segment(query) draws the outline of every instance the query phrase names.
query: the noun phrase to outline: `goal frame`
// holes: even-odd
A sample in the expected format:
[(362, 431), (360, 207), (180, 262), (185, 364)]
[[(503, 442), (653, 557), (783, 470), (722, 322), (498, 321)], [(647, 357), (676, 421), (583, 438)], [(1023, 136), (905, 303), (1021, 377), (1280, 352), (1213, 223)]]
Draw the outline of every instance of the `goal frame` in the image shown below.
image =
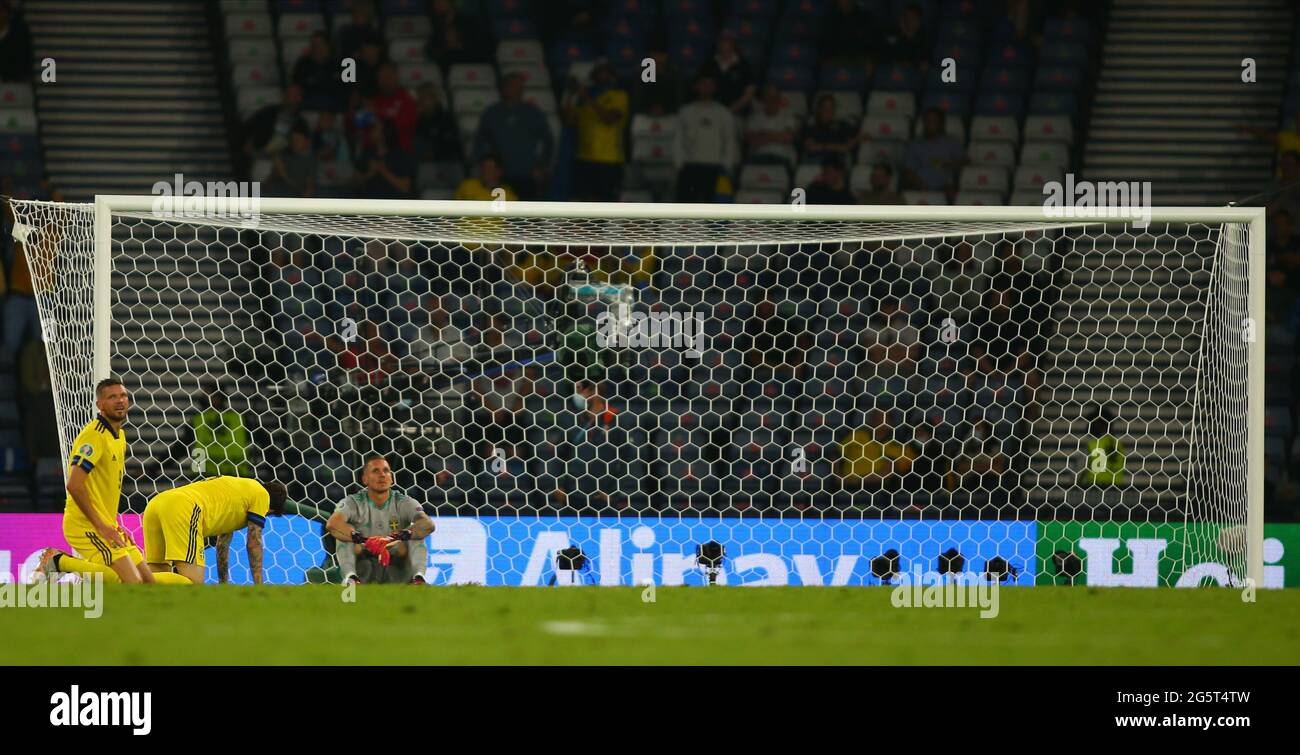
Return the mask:
[[(256, 201), (257, 213), (434, 217), (493, 217), (599, 219), (666, 219), (727, 221), (760, 220), (875, 222), (994, 222), (1081, 225), (1126, 222), (1124, 217), (1069, 217), (1052, 217), (1043, 206), (808, 205), (554, 202), (495, 201), (310, 199), (259, 197)], [(1248, 228), (1248, 310), (1255, 329), (1255, 340), (1248, 345), (1247, 384), (1247, 584), (1263, 586), (1265, 370), (1265, 241), (1266, 224), (1264, 207), (1153, 207), (1143, 220), (1152, 223), (1242, 224)], [(186, 197), (143, 195), (96, 195), (94, 203), (94, 277), (93, 370), (95, 382), (109, 376), (111, 360), (112, 217), (115, 212), (173, 212), (184, 218)], [(249, 204), (234, 197), (208, 197), (203, 200), (206, 207), (247, 212)]]

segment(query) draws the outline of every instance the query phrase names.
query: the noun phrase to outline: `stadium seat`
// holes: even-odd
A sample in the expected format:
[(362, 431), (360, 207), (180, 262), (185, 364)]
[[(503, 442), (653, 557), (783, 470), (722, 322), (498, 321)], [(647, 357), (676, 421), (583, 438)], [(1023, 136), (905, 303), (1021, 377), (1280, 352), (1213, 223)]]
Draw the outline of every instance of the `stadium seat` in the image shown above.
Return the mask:
[(971, 97), (968, 93), (927, 90), (922, 97), (922, 111), (935, 108), (948, 115), (948, 123), (963, 120), (969, 116), (971, 107)]
[(379, 7), (379, 12), (382, 17), (407, 16), (421, 17), (428, 12), (428, 0), (380, 0)]
[(282, 93), (280, 89), (273, 87), (249, 86), (239, 88), (237, 100), (240, 117), (245, 119), (262, 108), (273, 104), (277, 104), (281, 101)]
[(16, 134), (35, 134), (39, 128), (35, 111), (31, 109), (16, 109), (2, 108), (0, 112), (0, 130)]
[(793, 187), (801, 188), (806, 190), (821, 173), (823, 169), (820, 163), (804, 163), (797, 166), (793, 179)]
[(277, 34), (282, 38), (290, 36), (310, 36), (319, 31), (325, 31), (325, 25), (324, 18), (318, 13), (285, 13), (280, 16), (277, 25)]
[(1080, 41), (1049, 41), (1044, 43), (1041, 55), (1042, 63), (1050, 65), (1062, 65), (1083, 66), (1087, 64), (1089, 58), (1087, 47)]
[(425, 83), (433, 83), (441, 90), (445, 92), (441, 70), (436, 64), (428, 63), (411, 64), (398, 65), (399, 80), (403, 86), (412, 89), (417, 89)]
[(1078, 114), (1078, 103), (1076, 95), (1072, 92), (1058, 92), (1042, 91), (1035, 92), (1031, 99), (1028, 111), (1030, 115), (1061, 115), (1072, 119)]
[(390, 59), (397, 64), (417, 64), (427, 61), (424, 50), (425, 44), (425, 39), (420, 37), (390, 37), (388, 47)]
[(837, 118), (857, 123), (862, 117), (863, 109), (861, 97), (856, 92), (840, 91), (819, 91), (811, 99), (815, 103), (823, 96), (831, 96), (835, 102), (835, 112)]
[(543, 65), (545, 57), (541, 43), (532, 39), (508, 39), (500, 42), (497, 47), (496, 54), (497, 63), (501, 65), (508, 64), (522, 64)]
[[(961, 118), (954, 117), (950, 114), (945, 120), (945, 133), (963, 143), (966, 143), (966, 130), (964, 122)], [(918, 117), (913, 122), (911, 130), (914, 137), (921, 136), (923, 129), (923, 117)]]
[(871, 140), (862, 144), (858, 152), (858, 163), (862, 165), (872, 165), (883, 163), (896, 166), (901, 162), (905, 145), (904, 141), (898, 140), (885, 141), (879, 140)]
[(1027, 164), (1022, 164), (1016, 170), (1014, 182), (1014, 190), (1018, 193), (1022, 191), (1036, 191), (1041, 201), (1041, 190), (1044, 184), (1050, 181), (1059, 181), (1063, 175), (1063, 171), (1058, 166)]
[(790, 179), (786, 167), (782, 165), (764, 164), (748, 164), (742, 167), (739, 176), (739, 185), (740, 189), (761, 190), (773, 190), (784, 193), (789, 186)]
[(863, 120), (862, 132), (869, 135), (871, 139), (889, 141), (906, 140), (910, 122), (906, 116), (897, 115), (870, 114)]
[(432, 24), (428, 18), (420, 15), (411, 15), (397, 15), (388, 17), (385, 23), (385, 34), (387, 38), (414, 37), (428, 38), (432, 32)]
[(1055, 141), (1070, 144), (1073, 139), (1073, 129), (1070, 119), (1062, 116), (1048, 116), (1041, 115), (1026, 117), (1024, 133), (1026, 139), (1033, 139), (1043, 141)]
[(853, 66), (838, 64), (828, 64), (821, 68), (818, 85), (823, 90), (849, 92), (857, 92), (866, 88), (866, 73), (862, 66)]
[(232, 84), (237, 88), (250, 87), (267, 87), (280, 88), (280, 73), (275, 66), (253, 62), (247, 62), (234, 65), (231, 75)]
[(918, 68), (908, 65), (891, 64), (878, 67), (873, 80), (872, 89), (919, 91), (924, 83), (923, 75)]
[(264, 12), (241, 12), (228, 14), (225, 19), (227, 37), (250, 36), (257, 36), (264, 37), (271, 36), (274, 32), (272, 21), (269, 13)]
[(455, 89), (474, 87), (484, 87), (496, 90), (497, 84), (496, 77), (492, 66), (484, 64), (461, 63), (452, 65), (449, 70), (447, 78), (447, 83), (450, 88)]
[(1083, 84), (1083, 76), (1081, 68), (1077, 66), (1043, 65), (1038, 68), (1034, 80), (1034, 88), (1038, 91), (1073, 92), (1078, 90)]
[(535, 25), (531, 19), (525, 15), (509, 14), (489, 14), (492, 24), (494, 37), (498, 39), (537, 39), (538, 35)]
[(975, 100), (974, 111), (975, 116), (1008, 116), (1018, 119), (1023, 115), (1024, 103), (1024, 97), (1019, 94), (1007, 92), (990, 92), (979, 95)]
[(1064, 143), (1033, 140), (1027, 140), (1021, 151), (1021, 163), (1026, 164), (1054, 165), (1059, 167), (1063, 170), (1069, 166), (1069, 149)]
[(1019, 130), (1015, 119), (1009, 117), (999, 116), (978, 115), (971, 120), (971, 139), (985, 141), (1004, 141), (1014, 143), (1019, 143)]
[(31, 85), (26, 83), (7, 83), (0, 83), (0, 109), (30, 109), (34, 107), (35, 101)]
[(814, 75), (812, 65), (773, 64), (768, 70), (767, 80), (784, 90), (791, 90), (806, 91), (812, 87)]
[(867, 113), (873, 114), (896, 115), (910, 118), (915, 115), (916, 107), (916, 99), (913, 93), (909, 92), (879, 91), (873, 91), (869, 97), (867, 103)]
[(277, 55), (275, 40), (269, 36), (242, 36), (228, 38), (227, 49), (228, 59), (232, 65), (237, 62), (250, 62), (254, 61), (269, 64), (275, 64)]
[(464, 88), (452, 88), (452, 100), (453, 108), (458, 116), (468, 114), (480, 114), (491, 105), (499, 101), (500, 97), (496, 90), (478, 87), (468, 87)]
[(972, 165), (989, 166), (996, 166), (1006, 168), (1013, 167), (1016, 162), (1015, 150), (1012, 141), (987, 141), (973, 137), (967, 150)]
[(631, 126), (631, 132), (634, 140), (646, 138), (672, 138), (676, 135), (677, 120), (675, 116), (653, 116), (642, 114), (638, 114), (632, 117)]
[(961, 170), (959, 185), (962, 190), (973, 191), (988, 191), (1002, 194), (1008, 189), (1007, 169), (995, 166), (980, 166), (970, 165)]
[(1022, 66), (990, 65), (984, 69), (981, 79), (981, 92), (994, 92), (1023, 93), (1029, 88), (1030, 81), (1028, 69)]

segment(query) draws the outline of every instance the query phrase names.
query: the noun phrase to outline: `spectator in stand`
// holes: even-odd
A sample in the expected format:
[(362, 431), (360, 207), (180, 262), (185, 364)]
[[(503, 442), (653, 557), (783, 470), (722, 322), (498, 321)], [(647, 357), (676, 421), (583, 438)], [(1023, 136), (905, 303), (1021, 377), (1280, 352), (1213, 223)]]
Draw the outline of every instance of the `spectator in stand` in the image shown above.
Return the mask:
[(943, 327), (943, 320), (950, 319), (959, 328), (970, 321), (974, 312), (979, 309), (988, 286), (988, 279), (982, 262), (975, 257), (972, 245), (964, 240), (952, 245), (939, 247), (947, 251), (947, 255), (931, 262), (926, 276), (930, 282), (930, 308), (936, 319), (934, 325)]
[(312, 35), (310, 50), (297, 60), (292, 71), (292, 81), (303, 89), (303, 109), (314, 111), (338, 111), (345, 107), (347, 100), (342, 83), (340, 62), (332, 53), (328, 36), (321, 30)]
[(382, 120), (390, 123), (395, 127), (396, 146), (409, 153), (413, 151), (413, 139), (418, 118), (418, 108), (415, 100), (407, 90), (400, 85), (396, 66), (390, 62), (385, 62), (380, 65), (377, 73), (378, 93), (369, 101), (369, 109)]
[(459, 362), (468, 359), (470, 355), (470, 349), (460, 329), (451, 323), (450, 315), (443, 306), (438, 296), (430, 296), (425, 304), (429, 314), (429, 322), (421, 327), (410, 345), (410, 355), (417, 369), (427, 370), (435, 368), (448, 362)]
[(335, 336), (313, 335), (320, 345), (337, 355), (338, 366), (350, 375), (349, 380), (359, 385), (381, 386), (386, 382), (388, 376), (397, 370), (397, 360), (380, 334), (378, 327), (373, 321), (365, 320), (359, 324), (356, 338), (347, 343)]
[(425, 83), (418, 89), (417, 118), (415, 129), (415, 156), (417, 160), (428, 160), (460, 163), (463, 158), (460, 145), (458, 125), (454, 113), (446, 106), (445, 101), (436, 85), (432, 83)]
[(806, 126), (800, 139), (803, 150), (803, 160), (808, 161), (820, 160), (828, 156), (835, 156), (846, 160), (851, 158), (853, 152), (861, 141), (866, 138), (865, 134), (860, 134), (854, 124), (836, 117), (836, 101), (830, 94), (823, 94), (817, 100), (815, 112), (811, 120)]
[(922, 27), (922, 11), (917, 4), (909, 4), (899, 17), (897, 28), (885, 35), (879, 54), (879, 63), (884, 64), (895, 64), (917, 66), (923, 71), (927, 69), (933, 45)]
[(749, 160), (753, 162), (774, 162), (793, 167), (797, 161), (794, 143), (799, 130), (798, 118), (792, 111), (788, 102), (774, 84), (768, 83), (763, 88), (760, 106), (748, 117), (746, 128), (746, 140), (749, 150)]
[(385, 40), (376, 20), (373, 4), (370, 0), (353, 0), (350, 23), (343, 25), (338, 31), (338, 40), (337, 49), (341, 58), (356, 58), (365, 45), (375, 45), (382, 52), (385, 48)]
[(623, 508), (628, 504), (622, 491), (646, 474), (637, 458), (638, 448), (629, 441), (628, 434), (618, 419), (620, 412), (599, 394), (596, 383), (584, 380), (577, 383), (573, 401), (577, 416), (576, 422), (547, 464), (548, 480), (552, 503), (578, 510), (612, 507)]
[(358, 154), (353, 180), (362, 198), (391, 199), (407, 198), (412, 195), (414, 186), (414, 165), (410, 154), (395, 144), (395, 127), (389, 122), (364, 114), (363, 125), (366, 138)]
[(502, 181), (502, 172), (499, 159), (493, 155), (486, 155), (479, 160), (477, 174), (463, 179), (456, 191), (455, 199), (460, 200), (490, 201), (497, 198), (492, 195), (495, 189), (500, 188), (504, 193), (504, 198), (509, 201), (517, 200), (518, 196), (511, 187)]
[(854, 0), (835, 0), (822, 19), (822, 29), (817, 48), (824, 62), (844, 64), (866, 63), (869, 51), (876, 47), (872, 32), (879, 27), (874, 18)]
[(1126, 478), (1126, 452), (1120, 440), (1111, 432), (1117, 413), (1112, 406), (1098, 406), (1093, 409), (1087, 418), (1089, 426), (1086, 458), (1084, 462), (1084, 468), (1077, 479), (1080, 486), (1122, 486)]
[(636, 103), (635, 112), (657, 117), (667, 116), (676, 113), (682, 102), (684, 89), (682, 77), (677, 68), (673, 65), (667, 52), (662, 49), (652, 49), (648, 56), (655, 64), (655, 81), (645, 82), (638, 77), (634, 97)]
[(591, 73), (591, 86), (576, 91), (564, 113), (566, 122), (577, 129), (577, 146), (573, 180), (575, 199), (591, 201), (617, 201), (621, 190), (625, 159), (624, 133), (629, 117), (629, 103), (627, 91), (619, 86), (612, 66), (607, 61), (600, 61)]
[(272, 174), (266, 179), (265, 193), (269, 196), (280, 196), (305, 198), (315, 196), (317, 163), (312, 151), (312, 139), (306, 128), (297, 127), (291, 133), (290, 148), (274, 154)]
[(974, 424), (970, 433), (962, 443), (961, 452), (953, 461), (949, 481), (949, 489), (955, 491), (959, 490), (966, 493), (992, 493), (1002, 488), (1003, 474), (1008, 470), (1008, 461), (1002, 449), (1002, 440), (994, 435), (988, 423), (981, 419)]
[(866, 413), (866, 427), (852, 432), (843, 438), (840, 443), (841, 455), (840, 475), (844, 488), (851, 491), (860, 490), (867, 493), (896, 491), (900, 488), (903, 479), (911, 470), (913, 460), (917, 457), (916, 449), (895, 439), (894, 429), (889, 426), (887, 413), (879, 409), (872, 409)]
[(720, 35), (714, 57), (703, 64), (701, 72), (713, 78), (717, 83), (717, 99), (739, 119), (747, 115), (756, 92), (755, 78), (751, 64), (740, 55), (734, 33), (727, 31)]
[(973, 319), (978, 341), (983, 344), (991, 358), (996, 361), (1008, 355), (1017, 358), (1026, 352), (1029, 343), (1030, 327), (1022, 307), (1017, 306), (1014, 293), (1008, 290), (991, 288), (985, 295), (983, 307)]
[(922, 135), (909, 141), (905, 148), (903, 162), (903, 182), (905, 189), (952, 192), (955, 188), (955, 175), (967, 162), (965, 150), (960, 141), (945, 132), (945, 114), (937, 108), (929, 108), (922, 114)]
[(878, 163), (873, 166), (870, 181), (870, 190), (858, 195), (858, 202), (862, 204), (883, 205), (900, 205), (905, 203), (901, 195), (892, 189), (894, 173), (893, 168), (887, 163)]
[(460, 63), (492, 63), (495, 46), (473, 17), (460, 13), (454, 0), (434, 0), (432, 33), (425, 49), (428, 57), (439, 64), (445, 72), (450, 66)]
[(862, 367), (875, 377), (887, 378), (897, 375), (909, 375), (914, 373), (916, 361), (921, 357), (921, 335), (903, 301), (895, 296), (886, 296), (881, 299), (877, 312), (869, 318), (868, 324), (859, 337), (860, 345), (867, 349), (867, 357)]
[(13, 9), (9, 0), (0, 0), (0, 81), (14, 82), (29, 81), (32, 77), (34, 58), (31, 34), (23, 18)]
[(352, 165), (351, 151), (346, 137), (338, 121), (339, 115), (329, 111), (324, 111), (319, 114), (315, 130), (312, 135), (312, 151), (319, 166), (332, 169), (337, 175), (345, 175)]
[(716, 82), (710, 75), (702, 74), (697, 78), (695, 86), (696, 99), (682, 108), (678, 115), (677, 143), (675, 153), (675, 166), (677, 170), (677, 202), (706, 202), (714, 200), (719, 178), (733, 170), (739, 158), (735, 120), (730, 110), (716, 100)]
[(245, 155), (250, 158), (266, 155), (272, 155), (288, 147), (291, 133), (298, 128), (307, 129), (306, 121), (302, 116), (303, 92), (302, 87), (297, 84), (290, 84), (284, 91), (281, 103), (264, 107), (254, 113), (244, 125), (243, 150)]
[(806, 202), (811, 205), (850, 205), (856, 203), (856, 199), (848, 187), (845, 167), (841, 159), (835, 156), (825, 156), (821, 162), (822, 172), (807, 189)]
[(500, 156), (505, 179), (523, 199), (534, 199), (538, 197), (546, 179), (554, 148), (552, 133), (544, 113), (536, 106), (523, 100), (525, 78), (521, 74), (511, 73), (503, 77), (501, 85), (501, 99), (482, 112), (475, 140), (474, 153), (477, 160), (490, 153)]
[(384, 61), (383, 47), (372, 43), (365, 43), (361, 48), (356, 59), (356, 83), (347, 87), (349, 99), (348, 110), (354, 110), (379, 93), (378, 76), (379, 70)]

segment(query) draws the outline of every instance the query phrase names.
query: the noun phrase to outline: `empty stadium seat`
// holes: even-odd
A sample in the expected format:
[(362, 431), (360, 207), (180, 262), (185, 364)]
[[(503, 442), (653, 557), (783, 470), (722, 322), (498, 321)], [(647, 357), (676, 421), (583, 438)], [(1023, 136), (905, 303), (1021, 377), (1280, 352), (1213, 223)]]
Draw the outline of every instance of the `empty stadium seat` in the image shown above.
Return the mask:
[(790, 177), (785, 166), (770, 164), (748, 164), (742, 167), (739, 176), (739, 185), (741, 189), (760, 190), (773, 190), (784, 193), (789, 186)]
[(497, 85), (495, 73), (491, 65), (481, 64), (461, 63), (450, 66), (447, 77), (447, 84), (451, 89), (474, 87), (485, 87), (495, 89)]
[(1064, 143), (1032, 140), (1026, 140), (1021, 152), (1021, 163), (1026, 164), (1055, 165), (1063, 169), (1069, 166), (1069, 149)]
[(972, 165), (1010, 167), (1015, 165), (1016, 161), (1015, 150), (1011, 141), (990, 141), (973, 138), (967, 150)]
[(1015, 119), (1003, 116), (977, 116), (971, 120), (971, 140), (992, 141), (1005, 141), (1015, 143), (1019, 143), (1019, 130)]
[(275, 32), (269, 12), (261, 12), (238, 12), (227, 14), (225, 19), (226, 33), (228, 37), (247, 36), (270, 36)]
[(994, 166), (980, 166), (970, 165), (961, 170), (959, 185), (962, 190), (996, 192), (1000, 194), (1008, 189), (1007, 172), (1005, 168)]
[(1069, 118), (1057, 115), (1038, 115), (1026, 117), (1024, 132), (1026, 140), (1053, 141), (1069, 144), (1073, 139), (1073, 127)]
[(867, 112), (871, 114), (894, 115), (910, 118), (916, 114), (916, 99), (914, 94), (910, 92), (888, 91), (873, 91), (867, 100)]

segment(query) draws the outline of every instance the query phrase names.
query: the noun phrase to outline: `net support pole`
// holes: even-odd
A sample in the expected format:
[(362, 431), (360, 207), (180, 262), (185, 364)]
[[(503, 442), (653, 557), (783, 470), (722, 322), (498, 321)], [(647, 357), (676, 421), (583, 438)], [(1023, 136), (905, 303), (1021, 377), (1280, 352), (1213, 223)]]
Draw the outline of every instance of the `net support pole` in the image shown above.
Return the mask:
[(95, 209), (93, 289), (93, 374), (95, 383), (111, 375), (111, 331), (112, 239), (112, 211), (109, 198), (96, 196)]
[(1255, 338), (1248, 351), (1247, 486), (1247, 512), (1246, 577), (1257, 587), (1263, 587), (1264, 494), (1265, 365), (1266, 340), (1265, 325), (1265, 239), (1266, 227), (1264, 210), (1259, 208), (1249, 222), (1248, 258), (1249, 292), (1249, 315), (1255, 327)]

